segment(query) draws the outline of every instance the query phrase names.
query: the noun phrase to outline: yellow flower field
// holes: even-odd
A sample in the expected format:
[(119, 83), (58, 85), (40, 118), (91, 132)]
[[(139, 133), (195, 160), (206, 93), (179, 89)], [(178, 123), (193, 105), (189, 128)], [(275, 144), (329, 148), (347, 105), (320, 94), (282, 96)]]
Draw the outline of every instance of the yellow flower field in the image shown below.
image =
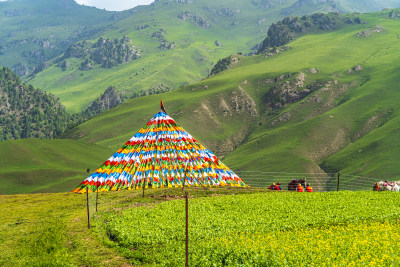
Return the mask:
[(212, 258), (215, 250), (224, 251), (224, 256), (231, 255), (224, 259), (227, 265), (235, 265), (241, 261), (250, 262), (254, 265), (313, 266), (385, 266), (398, 265), (400, 261), (400, 256), (398, 252), (400, 248), (399, 222), (367, 223), (344, 225), (316, 228), (309, 228), (286, 231), (277, 231), (269, 233), (257, 233), (251, 234), (239, 233), (227, 236), (214, 238), (200, 243), (199, 246), (204, 247), (199, 258)]
[[(359, 192), (303, 193), (279, 192), (277, 193), (261, 193), (249, 195), (231, 195), (208, 198), (191, 199), (189, 206), (189, 260), (191, 266), (396, 266), (400, 265), (400, 221), (400, 199), (396, 193), (388, 192)], [(158, 204), (152, 207), (139, 207), (119, 213), (102, 213), (97, 221), (103, 235), (109, 237), (104, 241), (110, 246), (115, 247), (135, 264), (144, 265), (178, 266), (184, 264), (185, 249), (184, 220), (184, 200), (174, 200)]]

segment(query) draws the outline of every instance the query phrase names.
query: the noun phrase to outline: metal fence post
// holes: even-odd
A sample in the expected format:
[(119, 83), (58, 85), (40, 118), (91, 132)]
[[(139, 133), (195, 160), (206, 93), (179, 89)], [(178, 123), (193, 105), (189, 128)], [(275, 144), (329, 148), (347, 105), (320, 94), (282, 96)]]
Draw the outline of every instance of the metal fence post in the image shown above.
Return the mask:
[(88, 188), (86, 188), (86, 192), (87, 208), (87, 215), (88, 229), (90, 229), (90, 223), (89, 208), (89, 201), (88, 192)]

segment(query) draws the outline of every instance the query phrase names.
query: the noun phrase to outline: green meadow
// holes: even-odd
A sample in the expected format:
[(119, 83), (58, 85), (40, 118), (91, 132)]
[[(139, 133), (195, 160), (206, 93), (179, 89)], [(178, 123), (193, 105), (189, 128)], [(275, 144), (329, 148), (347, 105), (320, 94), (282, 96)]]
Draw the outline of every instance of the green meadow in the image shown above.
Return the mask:
[[(398, 232), (399, 200), (394, 192), (343, 192), (321, 193), (271, 192), (265, 189), (249, 188), (186, 188), (189, 195), (189, 264), (199, 266), (254, 265), (263, 266), (271, 264), (275, 266), (288, 265), (297, 266), (328, 263), (334, 265), (362, 264), (397, 265), (400, 259), (396, 252), (398, 248)], [(5, 266), (160, 266), (183, 265), (185, 260), (185, 233), (184, 192), (179, 189), (148, 189), (143, 198), (141, 189), (99, 193), (98, 212), (95, 212), (95, 194), (89, 194), (90, 210), (90, 230), (87, 225), (86, 195), (70, 193), (49, 193), (6, 195), (0, 196), (0, 212), (5, 215), (0, 218), (0, 265)]]
[(69, 191), (80, 183), (87, 175), (87, 168), (93, 170), (99, 166), (101, 162), (105, 161), (110, 153), (114, 153), (109, 148), (87, 143), (71, 140), (53, 140), (25, 139), (14, 141), (5, 141), (0, 143), (0, 156), (2, 163), (2, 167), (0, 171), (0, 194), (32, 193), (41, 192), (52, 192)]

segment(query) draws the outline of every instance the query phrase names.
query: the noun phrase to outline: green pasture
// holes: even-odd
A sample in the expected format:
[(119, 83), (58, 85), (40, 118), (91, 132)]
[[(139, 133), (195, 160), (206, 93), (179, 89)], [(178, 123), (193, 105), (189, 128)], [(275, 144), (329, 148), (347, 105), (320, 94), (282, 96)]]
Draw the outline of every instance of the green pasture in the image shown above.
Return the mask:
[[(101, 229), (93, 223), (98, 216), (95, 213), (95, 194), (89, 194), (91, 221), (91, 229), (87, 230), (86, 195), (71, 193), (39, 193), (35, 194), (0, 195), (0, 212), (5, 215), (0, 218), (0, 266), (79, 266), (83, 265), (98, 266), (120, 266), (128, 264), (128, 260), (116, 250), (103, 243), (104, 239), (99, 233)], [(98, 211), (115, 211), (129, 209), (142, 205), (151, 206), (161, 202), (182, 197), (182, 189), (149, 189), (143, 198), (141, 190), (99, 193), (99, 200)], [(263, 190), (257, 189), (214, 188), (206, 190), (187, 189), (197, 197), (202, 197), (229, 194), (242, 194), (258, 192)]]
[(5, 141), (0, 143), (0, 157), (2, 162), (0, 172), (0, 194), (32, 193), (41, 192), (66, 192), (71, 191), (77, 187), (87, 176), (86, 169), (90, 168), (92, 172), (114, 152), (112, 149), (92, 144), (84, 143), (72, 140), (52, 140), (27, 139), (15, 141)]
[[(400, 260), (396, 252), (398, 248), (398, 233), (399, 200), (395, 192), (347, 192), (317, 193), (273, 192), (257, 188), (185, 188), (189, 195), (189, 263), (196, 266), (253, 265), (296, 266), (328, 262), (333, 265), (353, 264), (360, 265), (371, 263), (378, 265), (398, 265)], [(0, 221), (0, 265), (27, 266), (79, 266), (83, 265), (98, 266), (119, 266), (131, 264), (137, 266), (167, 266), (184, 264), (185, 236), (184, 190), (178, 189), (148, 189), (143, 198), (141, 189), (99, 193), (97, 214), (95, 210), (95, 193), (89, 194), (91, 228), (87, 230), (86, 195), (70, 193), (49, 193), (6, 195), (0, 195), (2, 217)]]

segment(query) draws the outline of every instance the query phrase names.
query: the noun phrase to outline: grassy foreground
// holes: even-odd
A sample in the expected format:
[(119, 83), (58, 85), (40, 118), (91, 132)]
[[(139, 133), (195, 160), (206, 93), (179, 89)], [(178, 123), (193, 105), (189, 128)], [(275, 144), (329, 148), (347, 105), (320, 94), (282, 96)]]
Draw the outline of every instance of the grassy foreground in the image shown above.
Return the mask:
[[(189, 208), (189, 228), (190, 266), (333, 266), (396, 265), (400, 263), (400, 256), (395, 254), (400, 247), (397, 241), (400, 235), (396, 229), (400, 226), (398, 219), (400, 212), (398, 194), (381, 194), (377, 192), (301, 193), (273, 192), (248, 195), (226, 196), (190, 199)], [(151, 207), (142, 207), (117, 213), (104, 213), (96, 223), (102, 228), (105, 238), (109, 244), (115, 246), (135, 265), (183, 266), (185, 261), (184, 214), (184, 200), (174, 200)]]
[[(263, 189), (251, 188), (212, 188), (206, 189), (190, 188), (189, 212), (190, 234), (190, 264), (194, 266), (250, 265), (254, 266), (307, 265), (396, 265), (400, 263), (400, 257), (395, 253), (400, 249), (397, 241), (400, 237), (398, 233), (400, 208), (398, 195), (390, 192), (353, 192), (313, 193), (267, 192)], [(0, 218), (0, 265), (27, 266), (129, 266), (129, 264), (151, 266), (176, 266), (184, 264), (184, 207), (183, 192), (178, 189), (147, 190), (144, 198), (141, 191), (125, 191), (101, 193), (99, 197), (99, 212), (92, 216), (92, 228), (88, 231), (86, 223), (85, 195), (67, 193), (0, 196), (0, 213), (7, 215)], [(91, 212), (93, 212), (95, 194), (90, 194)]]
[[(54, 193), (52, 194), (36, 194), (0, 195), (0, 213), (4, 215), (0, 219), (0, 266), (79, 266), (83, 265), (94, 266), (128, 266), (129, 260), (118, 253), (115, 249), (109, 248), (98, 234), (98, 226), (92, 226), (91, 230), (87, 230), (86, 203), (86, 195), (70, 193)], [(143, 199), (141, 191), (124, 191), (100, 193), (98, 210), (106, 212), (111, 211), (119, 211), (144, 205), (153, 205), (157, 203), (176, 198), (183, 194), (180, 189), (161, 189), (155, 190), (149, 189)], [(251, 193), (259, 191), (261, 189), (250, 189), (214, 188), (206, 191), (202, 190), (190, 189), (191, 194), (199, 197), (218, 194)], [(92, 220), (95, 209), (95, 194), (90, 194), (89, 199)]]

